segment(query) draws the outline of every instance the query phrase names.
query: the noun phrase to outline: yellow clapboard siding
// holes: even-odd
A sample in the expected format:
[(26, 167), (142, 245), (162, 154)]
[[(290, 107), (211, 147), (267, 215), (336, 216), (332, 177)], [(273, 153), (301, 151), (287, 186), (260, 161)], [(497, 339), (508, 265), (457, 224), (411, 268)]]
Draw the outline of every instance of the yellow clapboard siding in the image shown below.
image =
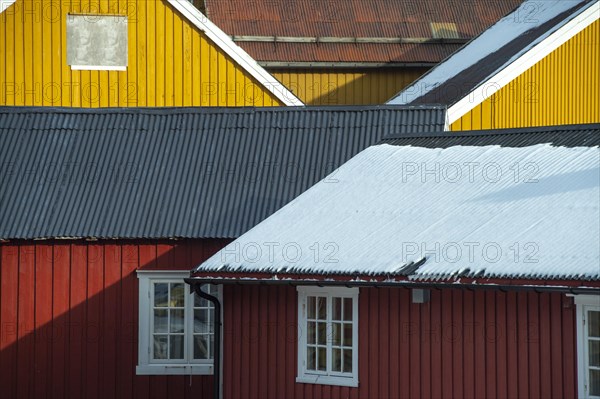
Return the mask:
[[(253, 105), (281, 105), (281, 102), (214, 44), (184, 17), (172, 9), (166, 1), (128, 0), (19, 0), (0, 15), (0, 63), (0, 105), (94, 107), (222, 105), (234, 106)], [(126, 71), (73, 71), (66, 63), (66, 21), (69, 13), (124, 15), (128, 16), (128, 66)]]
[(402, 89), (426, 72), (428, 68), (391, 68), (363, 69), (342, 68), (338, 69), (276, 69), (268, 70), (307, 105), (360, 104), (383, 104)]
[[(600, 122), (600, 41), (600, 21), (597, 20), (512, 81), (451, 125), (451, 130), (471, 130), (587, 123), (596, 123)], [(474, 118), (475, 113), (482, 116), (478, 119)]]

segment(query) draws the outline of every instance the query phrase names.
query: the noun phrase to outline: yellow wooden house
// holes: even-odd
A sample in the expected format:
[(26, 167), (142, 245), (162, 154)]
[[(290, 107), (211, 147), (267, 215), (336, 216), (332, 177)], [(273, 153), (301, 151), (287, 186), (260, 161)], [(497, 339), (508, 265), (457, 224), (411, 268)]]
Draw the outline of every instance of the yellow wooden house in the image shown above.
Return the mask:
[(520, 4), (522, 0), (507, 0), (488, 2), (457, 0), (279, 0), (275, 1), (263, 0), (248, 1), (230, 0), (192, 0), (201, 10), (267, 70), (308, 105), (359, 104), (383, 104), (393, 95), (419, 77)]
[(448, 105), (448, 124), (450, 130), (473, 130), (571, 124), (600, 123), (600, 4), (599, 0), (539, 1), (529, 0), (450, 57), (392, 98), (387, 104), (414, 104), (435, 103)]
[(248, 106), (302, 105), (301, 101), (253, 59), (187, 0), (0, 0), (0, 106), (56, 106), (79, 107)]

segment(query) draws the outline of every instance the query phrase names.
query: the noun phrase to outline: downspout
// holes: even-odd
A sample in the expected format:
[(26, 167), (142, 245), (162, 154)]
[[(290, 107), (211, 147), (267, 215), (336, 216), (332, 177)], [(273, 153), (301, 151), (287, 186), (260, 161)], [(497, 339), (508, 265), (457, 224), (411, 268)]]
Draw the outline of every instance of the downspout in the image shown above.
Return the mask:
[(221, 304), (218, 298), (201, 290), (202, 284), (193, 283), (192, 285), (196, 294), (200, 297), (207, 300), (213, 304), (215, 313), (214, 340), (213, 369), (214, 382), (213, 393), (213, 399), (220, 399), (220, 393), (221, 371), (220, 365), (221, 355), (221, 328), (222, 324), (221, 319)]

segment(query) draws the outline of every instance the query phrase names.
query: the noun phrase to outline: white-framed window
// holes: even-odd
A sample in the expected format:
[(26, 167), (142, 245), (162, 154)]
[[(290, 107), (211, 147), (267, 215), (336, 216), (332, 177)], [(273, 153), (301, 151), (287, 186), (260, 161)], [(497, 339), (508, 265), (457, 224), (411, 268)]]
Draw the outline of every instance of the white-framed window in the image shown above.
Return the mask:
[(574, 297), (577, 308), (578, 375), (579, 381), (579, 398), (600, 399), (600, 296), (596, 295), (578, 295)]
[(296, 382), (358, 387), (358, 304), (359, 288), (301, 286), (297, 288), (299, 297), (298, 319), (299, 323), (298, 336), (298, 372)]
[[(189, 272), (169, 271), (138, 271), (139, 289), (139, 341), (137, 375), (170, 374), (213, 374), (214, 337), (215, 314), (213, 304), (194, 293), (190, 293), (190, 288), (183, 279), (189, 276)], [(221, 296), (219, 286), (206, 285), (202, 290), (220, 298)]]

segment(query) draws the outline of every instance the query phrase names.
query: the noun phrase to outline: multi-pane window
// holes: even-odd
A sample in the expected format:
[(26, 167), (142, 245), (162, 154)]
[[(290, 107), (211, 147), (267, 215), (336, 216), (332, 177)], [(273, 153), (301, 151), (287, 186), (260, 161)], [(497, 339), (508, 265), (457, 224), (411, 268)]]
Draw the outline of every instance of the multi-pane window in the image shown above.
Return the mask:
[(600, 310), (590, 310), (586, 309), (586, 320), (587, 334), (584, 344), (587, 348), (588, 359), (587, 382), (587, 386), (590, 397), (600, 397)]
[(297, 381), (302, 382), (354, 386), (358, 386), (357, 373), (358, 289), (299, 287), (299, 371)]
[[(139, 364), (137, 370), (139, 374), (211, 374), (214, 351), (214, 331), (215, 317), (213, 304), (191, 292), (189, 286), (184, 283), (182, 278), (176, 278), (164, 272), (139, 273), (140, 283)], [(218, 297), (219, 293), (216, 286), (205, 285), (202, 290)]]
[(578, 353), (579, 395), (580, 398), (593, 399), (600, 399), (600, 296), (596, 295), (575, 295), (575, 301), (577, 308)]

